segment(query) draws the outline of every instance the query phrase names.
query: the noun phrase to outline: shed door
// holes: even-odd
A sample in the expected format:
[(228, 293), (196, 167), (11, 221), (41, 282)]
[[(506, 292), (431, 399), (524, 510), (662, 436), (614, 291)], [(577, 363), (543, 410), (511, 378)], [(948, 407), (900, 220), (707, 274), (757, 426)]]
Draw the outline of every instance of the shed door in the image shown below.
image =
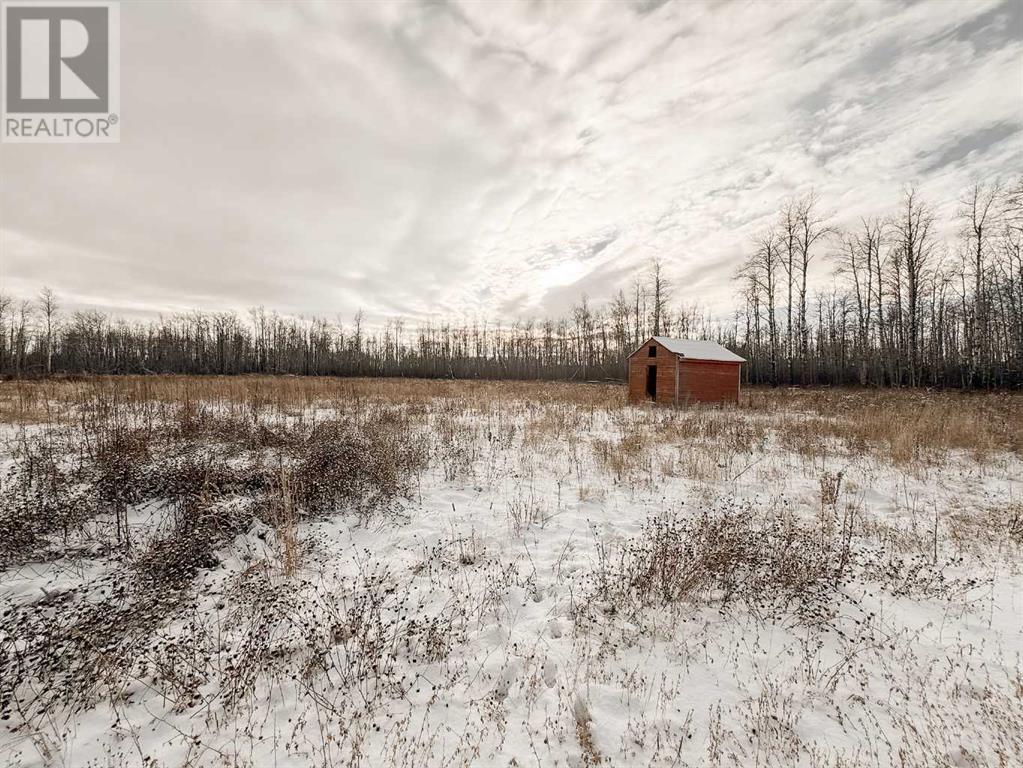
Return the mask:
[(652, 399), (656, 400), (656, 385), (657, 381), (656, 370), (656, 365), (650, 365), (647, 367), (646, 390), (646, 395)]

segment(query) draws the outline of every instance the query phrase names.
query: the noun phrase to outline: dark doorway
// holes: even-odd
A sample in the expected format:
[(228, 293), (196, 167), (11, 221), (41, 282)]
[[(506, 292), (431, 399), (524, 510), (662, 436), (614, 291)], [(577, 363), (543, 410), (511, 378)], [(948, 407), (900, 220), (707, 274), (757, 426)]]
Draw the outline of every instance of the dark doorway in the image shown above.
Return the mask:
[(656, 366), (651, 365), (647, 368), (646, 391), (647, 396), (656, 401)]

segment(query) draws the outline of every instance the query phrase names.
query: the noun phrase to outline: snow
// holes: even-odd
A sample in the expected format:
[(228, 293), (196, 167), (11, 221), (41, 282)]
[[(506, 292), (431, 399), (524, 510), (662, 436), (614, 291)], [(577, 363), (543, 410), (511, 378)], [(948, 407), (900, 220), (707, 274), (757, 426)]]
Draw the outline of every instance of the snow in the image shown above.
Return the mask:
[[(592, 765), (1023, 765), (1023, 586), (1018, 545), (952, 536), (956, 515), (969, 519), (1023, 499), (1023, 466), (1018, 455), (997, 452), (980, 463), (965, 451), (950, 451), (935, 463), (901, 466), (872, 451), (854, 453), (834, 442), (810, 456), (795, 450), (772, 429), (788, 415), (517, 402), (459, 408), (437, 400), (427, 407), (421, 428), (435, 440), (433, 458), (409, 497), (370, 517), (338, 513), (304, 520), (297, 529), (304, 553), (297, 574), (281, 572), (277, 532), (258, 523), (231, 541), (195, 580), (196, 599), (157, 628), (138, 676), (121, 676), (81, 711), (50, 710), (27, 725), (16, 711), (0, 733), (0, 763), (15, 766)], [(774, 621), (710, 601), (615, 614), (587, 604), (587, 580), (599, 565), (599, 549), (642, 536), (649, 516), (745, 503), (762, 516), (788, 511), (810, 522), (821, 514), (821, 477), (842, 471), (841, 501), (867, 522), (857, 535), (857, 545), (905, 550), (907, 557), (928, 546), (937, 515), (940, 556), (949, 577), (977, 582), (948, 594), (898, 594), (875, 580), (852, 581), (829, 626), (805, 626), (788, 615)], [(79, 551), (61, 561), (21, 565), (2, 573), (2, 607), (76, 590), (89, 599), (121, 565), (115, 556)], [(767, 438), (732, 447), (723, 436), (659, 440), (689, 418), (767, 427)], [(155, 509), (133, 509), (132, 526), (158, 526)], [(617, 450), (645, 439), (644, 450)]]

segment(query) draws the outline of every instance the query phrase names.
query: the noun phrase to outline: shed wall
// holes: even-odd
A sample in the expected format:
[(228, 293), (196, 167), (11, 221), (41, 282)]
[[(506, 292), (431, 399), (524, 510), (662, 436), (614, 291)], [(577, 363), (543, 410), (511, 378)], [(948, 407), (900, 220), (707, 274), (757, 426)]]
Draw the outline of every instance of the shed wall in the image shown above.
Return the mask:
[[(662, 404), (670, 404), (675, 402), (675, 384), (677, 356), (656, 342), (648, 343), (629, 359), (628, 397), (631, 402), (647, 401), (646, 388), (647, 367), (654, 364), (657, 369), (657, 393), (656, 402)], [(647, 350), (654, 345), (657, 349), (656, 357), (650, 358)]]
[(680, 383), (679, 402), (737, 402), (739, 397), (740, 375), (740, 363), (709, 361), (695, 361), (682, 359), (680, 370)]

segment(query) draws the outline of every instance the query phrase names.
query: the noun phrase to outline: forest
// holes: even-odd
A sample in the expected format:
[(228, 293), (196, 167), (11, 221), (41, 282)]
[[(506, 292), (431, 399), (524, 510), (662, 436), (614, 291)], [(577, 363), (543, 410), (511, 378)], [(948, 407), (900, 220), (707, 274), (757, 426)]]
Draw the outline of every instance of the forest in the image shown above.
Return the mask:
[(592, 380), (621, 380), (627, 355), (651, 335), (715, 339), (748, 359), (743, 375), (747, 383), (811, 385), (924, 386), (967, 388), (1014, 388), (1023, 385), (1023, 179), (976, 183), (950, 204), (938, 208), (911, 186), (904, 189), (896, 209), (842, 228), (834, 224), (839, 218), (815, 192), (782, 201), (774, 224), (751, 239), (745, 259), (734, 275), (736, 305), (732, 314), (713, 316), (670, 282), (668, 266), (685, 254), (667, 254), (653, 261), (631, 285), (600, 305), (583, 294), (567, 317), (459, 323), (427, 321), (413, 326), (398, 318), (371, 327), (360, 310), (351, 320), (285, 316), (260, 306), (243, 315), (233, 312), (197, 312), (134, 322), (94, 310), (63, 312), (60, 296), (47, 287), (31, 300), (0, 295), (0, 375), (17, 378), (64, 374), (266, 374)]

